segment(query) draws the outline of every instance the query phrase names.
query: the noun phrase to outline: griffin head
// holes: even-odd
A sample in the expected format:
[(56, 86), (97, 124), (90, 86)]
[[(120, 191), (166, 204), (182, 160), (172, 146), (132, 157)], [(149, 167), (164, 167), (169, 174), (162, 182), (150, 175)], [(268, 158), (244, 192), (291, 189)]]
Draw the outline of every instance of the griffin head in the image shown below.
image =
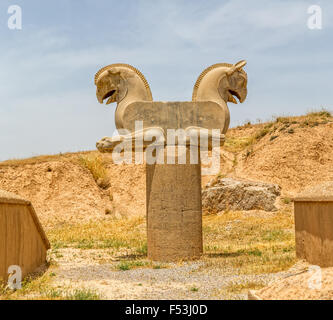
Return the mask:
[(102, 105), (107, 98), (106, 105), (112, 103), (121, 101), (126, 94), (127, 86), (125, 85), (125, 81), (121, 75), (122, 74), (118, 71), (110, 69), (105, 70), (101, 69), (95, 76), (96, 94), (98, 100)]
[(247, 93), (247, 76), (246, 72), (242, 69), (246, 64), (246, 60), (242, 60), (237, 63), (231, 66), (224, 77), (221, 78), (220, 83), (218, 89), (220, 94), (224, 99), (225, 101), (230, 102), (237, 104), (237, 99), (236, 101), (235, 96), (241, 104), (246, 99)]

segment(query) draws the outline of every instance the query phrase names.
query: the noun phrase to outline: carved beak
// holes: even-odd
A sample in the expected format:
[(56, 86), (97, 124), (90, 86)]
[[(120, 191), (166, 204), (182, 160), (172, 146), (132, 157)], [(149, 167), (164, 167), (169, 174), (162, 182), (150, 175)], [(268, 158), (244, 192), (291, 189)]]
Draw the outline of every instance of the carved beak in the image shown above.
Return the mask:
[(245, 100), (247, 96), (247, 88), (242, 88), (244, 89), (239, 90), (238, 95), (239, 93), (239, 99), (240, 103), (243, 103)]
[(100, 104), (103, 104), (103, 96), (97, 92), (96, 95), (97, 99)]
[(114, 94), (116, 93), (116, 90), (112, 90), (105, 92), (101, 92), (101, 91), (97, 89), (96, 96), (99, 103), (103, 104), (105, 99), (109, 98), (106, 103), (106, 105), (111, 104), (109, 103), (115, 102), (115, 98)]
[(111, 104), (109, 103), (115, 102), (115, 98), (114, 94), (116, 93), (116, 90), (111, 90), (111, 91), (105, 94), (103, 98), (104, 101), (105, 99), (109, 98), (106, 103), (106, 105)]
[(238, 103), (235, 98), (236, 96), (240, 103), (244, 102), (247, 96), (247, 88), (244, 88), (236, 91), (232, 90), (228, 90), (229, 95), (228, 96), (228, 101), (236, 104)]
[(233, 97), (236, 96), (237, 96), (239, 100), (239, 97), (237, 93), (235, 91), (229, 90), (228, 95), (228, 100), (229, 102), (237, 104), (238, 103), (237, 100)]

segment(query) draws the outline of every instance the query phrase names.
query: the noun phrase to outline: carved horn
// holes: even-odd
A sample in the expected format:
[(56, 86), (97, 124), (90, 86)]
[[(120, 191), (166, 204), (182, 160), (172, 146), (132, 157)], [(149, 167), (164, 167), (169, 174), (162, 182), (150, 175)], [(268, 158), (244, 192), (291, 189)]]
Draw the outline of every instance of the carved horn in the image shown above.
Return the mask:
[(236, 71), (241, 69), (247, 64), (246, 60), (242, 60), (233, 65), (227, 73), (229, 75), (233, 74)]

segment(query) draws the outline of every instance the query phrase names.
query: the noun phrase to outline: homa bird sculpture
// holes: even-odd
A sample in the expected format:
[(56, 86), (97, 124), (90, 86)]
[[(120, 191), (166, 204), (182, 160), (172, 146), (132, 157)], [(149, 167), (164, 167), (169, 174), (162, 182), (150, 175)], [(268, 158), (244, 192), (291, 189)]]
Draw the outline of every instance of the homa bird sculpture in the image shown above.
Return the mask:
[[(97, 142), (97, 149), (102, 152), (114, 152), (118, 144), (122, 142), (129, 142), (133, 150), (139, 152), (152, 143), (153, 139), (164, 149), (168, 150), (171, 145), (168, 139), (169, 129), (185, 132), (185, 140), (178, 140), (176, 145), (185, 148), (186, 158), (185, 162), (150, 163), (146, 157), (146, 200), (147, 222), (147, 245), (148, 257), (153, 260), (166, 261), (184, 260), (198, 258), (202, 253), (202, 215), (201, 192), (201, 168), (200, 155), (197, 162), (189, 161), (193, 147), (199, 155), (204, 150), (212, 150), (215, 145), (220, 146), (224, 141), (224, 135), (228, 130), (230, 119), (227, 103), (245, 102), (247, 94), (247, 75), (243, 68), (247, 62), (243, 60), (235, 64), (222, 63), (213, 65), (202, 72), (195, 84), (191, 102), (164, 102), (154, 101), (148, 83), (142, 74), (132, 66), (124, 64), (115, 64), (104, 67), (95, 75), (96, 94), (99, 102), (108, 104), (116, 102), (115, 122), (120, 135), (112, 138), (106, 137)], [(136, 125), (137, 121), (141, 123), (140, 130)], [(137, 151), (138, 141), (142, 143)]]
[[(230, 116), (227, 102), (237, 103), (236, 97), (242, 103), (247, 97), (247, 73), (242, 69), (247, 63), (243, 60), (233, 65), (225, 63), (215, 64), (204, 70), (199, 77), (195, 84), (192, 98), (192, 102), (177, 103), (173, 102), (153, 102), (152, 94), (148, 83), (142, 73), (132, 66), (124, 64), (113, 64), (105, 67), (98, 71), (95, 77), (95, 84), (97, 88), (96, 95), (99, 102), (108, 104), (116, 102), (117, 106), (115, 114), (116, 129), (126, 131), (130, 133), (112, 138), (106, 137), (97, 142), (97, 149), (102, 152), (111, 152), (117, 144), (125, 140), (132, 141), (134, 146), (134, 141), (140, 139), (151, 143), (151, 137), (162, 137), (166, 142), (166, 129), (185, 129), (188, 145), (191, 135), (200, 135), (200, 129), (208, 129), (208, 138), (212, 139), (211, 129), (220, 129), (221, 137), (213, 137), (223, 141), (224, 135), (228, 129), (230, 121)], [(138, 120), (143, 122), (143, 129), (135, 132), (135, 123)]]

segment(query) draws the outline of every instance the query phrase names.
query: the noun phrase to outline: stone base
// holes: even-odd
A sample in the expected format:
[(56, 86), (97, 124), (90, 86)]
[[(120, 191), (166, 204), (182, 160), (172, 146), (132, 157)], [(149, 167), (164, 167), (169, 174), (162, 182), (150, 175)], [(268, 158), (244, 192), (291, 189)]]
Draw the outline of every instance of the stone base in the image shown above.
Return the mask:
[(298, 258), (307, 260), (309, 263), (323, 267), (333, 267), (333, 201), (312, 201), (314, 202), (306, 201), (295, 201), (295, 218), (296, 240), (296, 254)]
[(146, 165), (147, 209), (147, 228), (148, 258), (157, 261), (165, 261), (190, 260), (199, 258), (203, 252), (202, 233), (202, 216), (201, 193), (201, 164), (189, 164), (189, 151), (187, 151), (187, 164), (164, 164)]

